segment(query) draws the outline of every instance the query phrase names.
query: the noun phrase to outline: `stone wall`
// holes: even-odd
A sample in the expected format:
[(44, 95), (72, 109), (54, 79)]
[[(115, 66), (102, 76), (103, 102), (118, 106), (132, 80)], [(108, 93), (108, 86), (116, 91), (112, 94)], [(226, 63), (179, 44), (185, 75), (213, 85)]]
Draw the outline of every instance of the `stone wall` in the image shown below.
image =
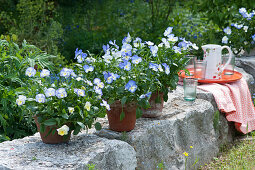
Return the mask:
[[(196, 168), (211, 161), (218, 154), (221, 147), (225, 144), (233, 141), (235, 132), (233, 123), (227, 121), (224, 114), (220, 114), (219, 120), (215, 119), (215, 113), (217, 109), (216, 103), (211, 93), (198, 90), (196, 102), (187, 102), (183, 100), (183, 90), (182, 86), (178, 86), (176, 90), (169, 94), (169, 101), (164, 104), (163, 115), (160, 117), (151, 119), (147, 118), (138, 119), (135, 129), (130, 132), (124, 133), (113, 132), (108, 129), (107, 119), (101, 119), (104, 128), (100, 131), (90, 130), (88, 135), (84, 132), (76, 136), (72, 136), (71, 140), (68, 144), (52, 145), (43, 144), (40, 139), (39, 134), (16, 140), (4, 142), (0, 144), (0, 170), (5, 169), (87, 169), (87, 164), (96, 164), (96, 169), (103, 170), (132, 170), (136, 169), (143, 170), (154, 170), (160, 162), (164, 163), (166, 169), (185, 169), (185, 157), (182, 152), (188, 152), (189, 154), (187, 161), (187, 169)], [(255, 73), (253, 69), (253, 58), (242, 58), (237, 60), (237, 66), (236, 70), (242, 73), (247, 82), (252, 93), (254, 92), (254, 79)], [(198, 160), (195, 166), (191, 167), (197, 159)]]

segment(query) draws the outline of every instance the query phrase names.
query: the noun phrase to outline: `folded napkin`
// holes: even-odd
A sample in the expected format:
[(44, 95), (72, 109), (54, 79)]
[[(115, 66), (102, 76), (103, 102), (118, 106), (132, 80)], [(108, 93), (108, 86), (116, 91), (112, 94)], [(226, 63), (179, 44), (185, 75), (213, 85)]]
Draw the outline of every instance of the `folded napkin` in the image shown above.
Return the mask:
[(250, 92), (246, 81), (243, 78), (233, 83), (217, 84), (218, 83), (209, 84), (203, 84), (198, 86), (198, 88), (212, 93), (214, 97), (217, 104), (219, 110), (222, 112), (226, 113), (226, 117), (228, 121), (232, 121), (235, 122), (235, 126), (237, 130), (245, 134), (254, 130), (255, 130), (255, 109), (252, 101)]

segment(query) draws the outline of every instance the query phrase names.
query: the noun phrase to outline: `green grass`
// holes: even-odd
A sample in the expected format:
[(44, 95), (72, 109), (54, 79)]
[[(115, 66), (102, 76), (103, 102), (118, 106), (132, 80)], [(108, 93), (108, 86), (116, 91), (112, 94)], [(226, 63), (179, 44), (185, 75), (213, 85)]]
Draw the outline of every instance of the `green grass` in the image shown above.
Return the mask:
[(234, 144), (226, 146), (223, 147), (221, 155), (217, 158), (214, 158), (214, 161), (209, 164), (204, 165), (206, 166), (201, 167), (201, 170), (217, 169), (232, 170), (255, 170), (255, 132), (254, 132), (245, 138), (241, 140), (236, 140)]

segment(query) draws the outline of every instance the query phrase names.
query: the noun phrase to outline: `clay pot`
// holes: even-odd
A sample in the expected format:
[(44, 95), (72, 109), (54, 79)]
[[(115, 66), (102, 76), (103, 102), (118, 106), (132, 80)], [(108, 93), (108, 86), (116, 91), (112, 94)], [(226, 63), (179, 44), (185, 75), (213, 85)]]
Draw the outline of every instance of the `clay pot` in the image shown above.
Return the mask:
[[(52, 144), (67, 143), (70, 139), (71, 133), (70, 129), (68, 135), (64, 137), (65, 136), (62, 136), (58, 135), (57, 128), (56, 126), (47, 126), (46, 125), (45, 130), (42, 134), (42, 132), (40, 132), (40, 123), (38, 121), (36, 115), (34, 118), (37, 128), (37, 129), (40, 134), (41, 138), (43, 142), (44, 143), (48, 144)], [(56, 130), (54, 134), (53, 136), (52, 132), (49, 134), (48, 135), (49, 132), (52, 128)]]
[[(147, 109), (142, 109), (143, 112), (142, 117), (147, 118), (153, 118), (158, 117), (162, 115), (163, 106), (164, 102), (163, 97), (163, 92), (156, 92), (151, 94), (151, 99), (150, 97), (149, 102), (151, 106), (151, 107)], [(158, 96), (160, 100), (160, 103), (156, 103), (156, 100)]]
[(125, 116), (123, 120), (120, 120), (120, 115), (122, 111), (122, 106), (120, 101), (116, 101), (116, 102), (110, 105), (111, 110), (109, 111), (107, 111), (107, 115), (109, 123), (109, 128), (114, 131), (121, 132), (126, 131), (130, 131), (134, 129), (136, 121), (136, 107), (137, 109), (136, 103), (132, 103), (126, 104), (123, 106), (123, 111), (125, 114)]

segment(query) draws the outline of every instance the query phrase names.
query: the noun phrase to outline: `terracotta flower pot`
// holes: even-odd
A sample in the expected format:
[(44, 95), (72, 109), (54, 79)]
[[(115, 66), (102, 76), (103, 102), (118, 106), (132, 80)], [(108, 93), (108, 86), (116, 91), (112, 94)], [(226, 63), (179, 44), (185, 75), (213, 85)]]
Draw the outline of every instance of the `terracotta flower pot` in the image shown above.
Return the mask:
[[(162, 115), (163, 106), (164, 102), (163, 97), (163, 92), (154, 92), (156, 93), (152, 93), (151, 98), (150, 97), (149, 102), (151, 106), (151, 108), (146, 109), (142, 109), (143, 112), (142, 117), (147, 118), (153, 118), (158, 117)], [(158, 96), (160, 100), (160, 103), (157, 103), (156, 100)]]
[[(71, 133), (70, 129), (67, 136), (62, 136), (58, 135), (57, 128), (56, 126), (47, 126), (46, 125), (45, 130), (42, 134), (42, 132), (40, 132), (40, 123), (38, 121), (36, 115), (34, 118), (37, 128), (37, 129), (40, 134), (41, 138), (43, 142), (43, 143), (50, 144), (67, 143), (70, 139)], [(50, 134), (49, 132), (52, 128), (56, 130), (53, 136), (52, 131)]]
[(130, 131), (134, 129), (136, 121), (136, 107), (137, 109), (136, 103), (132, 103), (126, 104), (123, 106), (123, 111), (125, 114), (125, 116), (123, 120), (120, 120), (120, 115), (122, 111), (122, 106), (120, 101), (116, 101), (116, 102), (110, 105), (111, 110), (109, 111), (107, 111), (107, 115), (109, 123), (109, 128), (114, 131), (121, 132), (126, 131)]

